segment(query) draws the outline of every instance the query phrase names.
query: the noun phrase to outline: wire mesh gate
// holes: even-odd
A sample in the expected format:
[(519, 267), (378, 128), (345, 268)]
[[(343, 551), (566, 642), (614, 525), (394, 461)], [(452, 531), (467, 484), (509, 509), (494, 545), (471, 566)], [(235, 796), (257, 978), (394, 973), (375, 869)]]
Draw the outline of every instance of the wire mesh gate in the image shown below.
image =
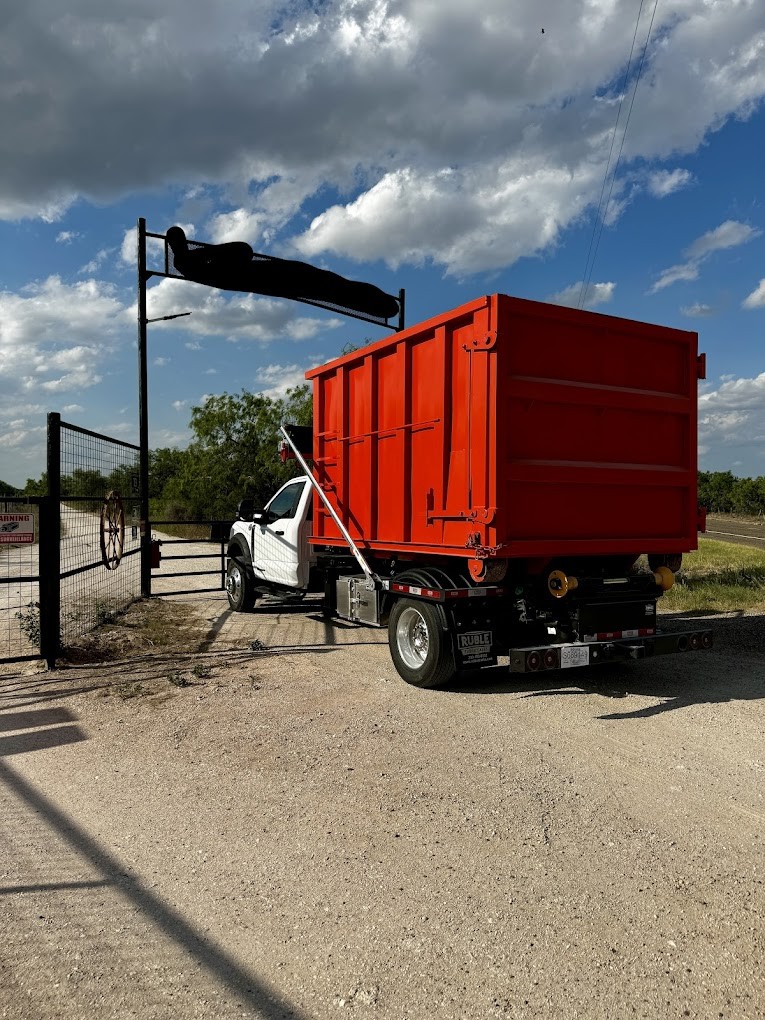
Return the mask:
[[(59, 647), (112, 618), (140, 595), (139, 536), (136, 525), (139, 508), (139, 447), (63, 422), (58, 414), (48, 414), (48, 472), (49, 494), (53, 529), (59, 529), (58, 556), (49, 573), (58, 579)], [(49, 568), (41, 563), (41, 571), (44, 577)], [(50, 634), (48, 643), (55, 644), (55, 634)]]
[[(142, 595), (139, 447), (62, 421), (58, 413), (48, 414), (47, 496), (0, 497), (0, 663), (45, 658), (51, 667), (66, 645), (111, 619)], [(172, 526), (173, 535), (161, 534), (166, 569), (149, 579), (148, 594), (194, 594), (224, 590), (229, 521), (152, 521), (146, 528)]]
[(61, 421), (58, 413), (48, 414), (47, 495), (36, 497), (7, 497), (0, 504), (0, 598), (0, 661), (15, 661), (43, 657), (52, 665), (63, 646), (112, 618), (140, 595), (139, 476), (139, 447)]
[[(225, 590), (228, 540), (232, 522), (220, 520), (158, 520), (152, 519), (150, 523), (154, 556), (150, 587), (151, 595), (160, 596), (164, 594), (185, 595), (219, 592)], [(178, 579), (184, 579), (185, 585)]]

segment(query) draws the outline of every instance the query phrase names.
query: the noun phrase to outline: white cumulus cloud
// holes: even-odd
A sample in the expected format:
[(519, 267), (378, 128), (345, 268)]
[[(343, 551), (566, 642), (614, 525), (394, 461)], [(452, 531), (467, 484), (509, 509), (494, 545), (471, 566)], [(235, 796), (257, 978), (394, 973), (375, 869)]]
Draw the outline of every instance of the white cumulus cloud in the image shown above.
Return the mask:
[(272, 364), (263, 367), (256, 372), (255, 380), (259, 391), (268, 397), (275, 398), (283, 396), (290, 389), (306, 384), (305, 375), (308, 366), (302, 366), (293, 363), (288, 365)]
[(547, 300), (556, 304), (573, 307), (578, 307), (582, 298), (581, 306), (585, 308), (592, 308), (610, 301), (613, 297), (615, 286), (614, 282), (591, 283), (585, 289), (583, 281), (580, 281), (550, 296)]
[(158, 284), (148, 289), (147, 297), (148, 317), (153, 319), (190, 310), (191, 315), (180, 319), (152, 324), (151, 330), (174, 328), (199, 336), (215, 337), (232, 341), (248, 341), (307, 340), (341, 325), (340, 320), (315, 318), (301, 313), (299, 304), (249, 294), (227, 293), (178, 279), (162, 279)]
[(762, 232), (758, 229), (738, 221), (728, 220), (694, 240), (682, 253), (688, 258), (684, 263), (674, 265), (663, 271), (650, 289), (650, 293), (655, 293), (679, 281), (692, 281), (699, 278), (701, 264), (715, 252), (740, 246), (758, 237)]
[[(206, 0), (101, 5), (95, 18), (92, 0), (41, 0), (17, 7), (4, 28), (5, 129), (0, 137), (0, 217), (56, 219), (77, 199), (102, 203), (173, 186), (184, 192), (182, 207), (208, 217), (208, 235), (214, 240), (243, 239), (269, 246), (279, 230), (292, 233), (299, 251), (384, 259), (389, 265), (430, 260), (456, 275), (496, 268), (553, 246), (564, 229), (597, 204), (635, 25), (635, 5), (626, 0), (482, 0), (477, 7), (460, 0), (340, 0), (319, 4), (234, 0), (212, 8)], [(653, 25), (606, 222), (614, 222), (629, 197), (623, 186), (636, 166), (651, 163), (646, 191), (658, 199), (689, 185), (689, 173), (676, 165), (733, 117), (746, 118), (765, 97), (765, 27), (759, 2), (711, 3), (665, 0), (642, 10), (636, 37), (640, 45)], [(128, 237), (122, 258), (133, 264), (135, 248)], [(638, 61), (625, 90), (630, 102)], [(310, 198), (314, 223), (302, 219)], [(225, 200), (212, 210), (212, 194)]]
[(747, 296), (743, 302), (743, 307), (747, 309), (755, 309), (765, 307), (765, 278), (762, 278), (755, 289)]
[(747, 453), (742, 459), (751, 464), (760, 465), (749, 471), (753, 474), (765, 474), (765, 371), (756, 377), (746, 378), (723, 378), (719, 387), (715, 390), (704, 392), (699, 397), (699, 445), (703, 455), (702, 469), (707, 463), (719, 469), (728, 466), (740, 451)]
[(66, 392), (94, 386), (102, 379), (100, 367), (111, 344), (127, 325), (126, 309), (111, 286), (94, 280), (66, 284), (56, 275), (32, 284), (17, 292), (0, 292), (0, 399), (18, 386), (28, 391)]
[(687, 170), (679, 168), (672, 170), (660, 170), (650, 173), (648, 181), (648, 191), (657, 198), (664, 198), (689, 185), (692, 181), (692, 174)]

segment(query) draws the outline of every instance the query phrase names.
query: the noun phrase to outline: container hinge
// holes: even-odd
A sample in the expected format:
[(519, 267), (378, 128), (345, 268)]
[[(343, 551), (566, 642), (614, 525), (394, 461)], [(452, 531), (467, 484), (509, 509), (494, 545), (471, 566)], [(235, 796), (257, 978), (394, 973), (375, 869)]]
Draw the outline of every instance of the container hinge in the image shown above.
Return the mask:
[(701, 380), (706, 379), (706, 353), (700, 353), (697, 357), (696, 362), (697, 378)]
[(493, 546), (486, 546), (482, 544), (482, 535), (478, 532), (473, 532), (468, 537), (465, 546), (472, 551), (474, 557), (479, 559), (483, 558), (494, 557), (504, 547), (503, 543)]
[(482, 508), (478, 507), (471, 510), (468, 516), (470, 521), (474, 521), (486, 525), (492, 524), (496, 513), (496, 507), (490, 507)]
[(481, 332), (468, 342), (462, 344), (462, 348), (468, 352), (489, 350), (493, 348), (497, 341), (497, 330), (487, 330)]

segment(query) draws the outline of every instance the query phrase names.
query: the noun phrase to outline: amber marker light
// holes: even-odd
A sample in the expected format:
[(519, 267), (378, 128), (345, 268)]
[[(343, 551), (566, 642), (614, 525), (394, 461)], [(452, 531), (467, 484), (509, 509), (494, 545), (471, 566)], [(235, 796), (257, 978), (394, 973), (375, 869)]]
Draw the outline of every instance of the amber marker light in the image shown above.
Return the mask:
[(664, 591), (668, 591), (673, 585), (675, 581), (675, 574), (666, 566), (660, 566), (654, 573), (654, 577), (657, 585)]
[(549, 574), (547, 584), (548, 590), (553, 597), (558, 598), (564, 597), (568, 592), (578, 587), (578, 581), (576, 577), (569, 577), (563, 571), (556, 569)]

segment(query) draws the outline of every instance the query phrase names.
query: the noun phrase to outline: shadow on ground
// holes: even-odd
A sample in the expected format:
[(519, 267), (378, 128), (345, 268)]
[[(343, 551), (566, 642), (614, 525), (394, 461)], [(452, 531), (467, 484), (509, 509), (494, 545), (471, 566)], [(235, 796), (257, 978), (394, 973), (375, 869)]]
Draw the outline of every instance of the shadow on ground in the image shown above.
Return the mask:
[(710, 617), (706, 614), (666, 618), (661, 621), (665, 630), (692, 629), (696, 621), (713, 630), (715, 647), (707, 651), (667, 655), (635, 662), (619, 662), (545, 673), (509, 674), (506, 666), (493, 667), (463, 676), (442, 693), (449, 694), (525, 695), (529, 697), (574, 696), (593, 693), (609, 698), (624, 698), (633, 695), (663, 699), (659, 703), (640, 709), (605, 714), (599, 718), (610, 719), (644, 718), (693, 705), (765, 698), (765, 616), (741, 613)]

